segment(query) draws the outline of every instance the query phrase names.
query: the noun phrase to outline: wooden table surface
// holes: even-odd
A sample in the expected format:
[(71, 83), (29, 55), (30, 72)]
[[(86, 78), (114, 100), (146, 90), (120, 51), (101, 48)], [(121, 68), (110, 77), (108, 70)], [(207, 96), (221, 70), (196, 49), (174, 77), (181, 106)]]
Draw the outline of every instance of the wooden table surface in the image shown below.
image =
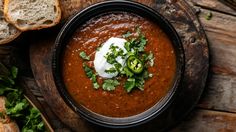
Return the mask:
[[(198, 104), (190, 114), (179, 124), (170, 131), (173, 132), (236, 132), (236, 11), (223, 4), (218, 0), (188, 0), (188, 3), (198, 12), (198, 16), (201, 23), (206, 33), (209, 42), (210, 56), (210, 70), (208, 79), (205, 90)], [(56, 125), (55, 131), (70, 131), (62, 124), (58, 120), (55, 115), (55, 117), (51, 122)], [(48, 106), (45, 101), (45, 104), (35, 104), (44, 112), (48, 112), (52, 115), (54, 114), (44, 106)], [(210, 20), (206, 20), (206, 15), (210, 12), (212, 13), (212, 17)], [(41, 95), (37, 95), (37, 99), (42, 99)], [(0, 48), (0, 54), (2, 51), (3, 55), (5, 51)], [(32, 86), (27, 87), (34, 87), (33, 84), (37, 85), (32, 81)], [(29, 77), (27, 81), (31, 81)], [(34, 92), (38, 90), (36, 88)]]
[[(192, 0), (188, 1), (190, 5), (198, 11), (200, 10), (198, 16), (203, 27), (205, 31), (209, 42), (210, 56), (210, 70), (208, 79), (206, 87), (204, 92), (201, 98), (199, 103), (190, 115), (181, 123), (171, 131), (176, 132), (180, 132), (184, 131), (191, 132), (236, 132), (236, 11), (228, 7), (223, 4), (218, 0)], [(206, 20), (206, 16), (210, 11), (212, 14), (212, 20)]]

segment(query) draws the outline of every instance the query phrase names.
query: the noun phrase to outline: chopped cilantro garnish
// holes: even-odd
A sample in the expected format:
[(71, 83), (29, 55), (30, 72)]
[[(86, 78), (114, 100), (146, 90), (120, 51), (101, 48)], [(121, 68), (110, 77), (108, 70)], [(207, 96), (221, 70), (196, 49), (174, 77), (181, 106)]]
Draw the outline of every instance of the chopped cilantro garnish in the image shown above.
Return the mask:
[(116, 60), (116, 59), (118, 56), (123, 57), (125, 56), (124, 51), (120, 48), (117, 46), (115, 46), (112, 44), (109, 49), (111, 52), (109, 52), (105, 55), (107, 56), (103, 56), (106, 58), (108, 63), (111, 64), (118, 63)]
[(124, 67), (122, 72), (121, 73), (126, 75), (127, 77), (131, 77), (135, 74), (131, 71), (130, 71), (128, 67)]
[(140, 37), (140, 41), (138, 46), (136, 47), (138, 47), (138, 51), (141, 52), (143, 52), (146, 44), (147, 42), (147, 40), (144, 35), (141, 35)]
[(126, 33), (122, 35), (123, 38), (127, 38), (132, 35), (131, 34), (131, 33), (132, 32), (128, 31)]
[(124, 46), (127, 51), (130, 52), (131, 48), (130, 45), (132, 44), (129, 42), (125, 42)]
[[(111, 64), (113, 66), (110, 68), (105, 70), (106, 73), (111, 74), (117, 73), (117, 76), (127, 77), (127, 81), (124, 83), (124, 87), (127, 92), (131, 92), (134, 88), (137, 88), (141, 90), (144, 90), (144, 84), (147, 79), (152, 77), (153, 75), (148, 72), (148, 66), (153, 66), (154, 64), (154, 56), (152, 52), (146, 54), (145, 47), (146, 46), (148, 41), (142, 32), (140, 27), (137, 27), (135, 33), (133, 34), (129, 31), (121, 36), (127, 40), (124, 45), (125, 51), (121, 48), (120, 47), (113, 44), (109, 47), (109, 50), (104, 57), (106, 58), (107, 63)], [(110, 91), (115, 90), (116, 86), (120, 85), (119, 81), (113, 78), (114, 79), (107, 79), (103, 81), (102, 88), (103, 90)], [(93, 86), (96, 89), (100, 88), (98, 82), (97, 84), (96, 76), (91, 68), (85, 65), (84, 64), (84, 69), (87, 76), (92, 80)], [(126, 60), (126, 62), (124, 65), (118, 62), (119, 58)], [(86, 54), (82, 52), (80, 56), (83, 58), (86, 58)]]
[(92, 78), (93, 74), (93, 70), (84, 63), (83, 62), (83, 67), (85, 72), (87, 76), (87, 77)]
[(114, 79), (106, 79), (108, 80), (104, 80), (104, 82), (102, 86), (103, 90), (110, 91), (115, 90), (115, 87), (121, 84), (116, 80)]
[(143, 77), (136, 77), (138, 78), (134, 78), (136, 79), (135, 83), (135, 87), (139, 88), (140, 90), (144, 90), (143, 87), (144, 89), (144, 85), (145, 81)]
[(128, 78), (124, 85), (124, 87), (128, 93), (135, 87), (135, 79), (133, 78)]
[(113, 67), (107, 70), (104, 71), (107, 73), (113, 73), (117, 72), (117, 69)]
[(94, 82), (93, 85), (94, 88), (97, 89), (100, 87), (98, 83), (96, 82)]
[(148, 62), (149, 61), (150, 66), (153, 66), (154, 64), (154, 56), (152, 52), (151, 51), (147, 57)]
[(87, 54), (83, 51), (81, 51), (80, 54), (79, 54), (82, 59), (86, 60), (90, 60), (90, 57), (86, 55)]
[(96, 90), (97, 89), (100, 87), (98, 83), (97, 82), (96, 76), (98, 76), (92, 72), (94, 71), (84, 63), (83, 62), (83, 66), (85, 73), (87, 76), (88, 77), (92, 80), (93, 86)]

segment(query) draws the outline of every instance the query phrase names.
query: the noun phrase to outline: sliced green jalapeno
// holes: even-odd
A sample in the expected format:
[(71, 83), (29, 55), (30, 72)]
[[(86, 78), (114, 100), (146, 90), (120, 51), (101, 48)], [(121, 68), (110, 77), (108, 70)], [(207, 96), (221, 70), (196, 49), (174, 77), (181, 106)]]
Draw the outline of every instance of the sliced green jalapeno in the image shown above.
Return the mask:
[(143, 63), (141, 60), (136, 57), (132, 55), (133, 56), (128, 57), (127, 61), (127, 65), (128, 67), (132, 72), (137, 74), (142, 72), (144, 68)]

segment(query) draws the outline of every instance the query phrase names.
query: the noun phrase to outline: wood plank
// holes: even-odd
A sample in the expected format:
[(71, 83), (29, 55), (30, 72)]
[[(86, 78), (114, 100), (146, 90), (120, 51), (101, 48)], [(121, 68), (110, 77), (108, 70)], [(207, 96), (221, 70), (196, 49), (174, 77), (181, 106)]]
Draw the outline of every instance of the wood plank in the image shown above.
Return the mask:
[[(234, 16), (228, 15), (221, 13), (213, 11), (202, 9), (200, 15), (199, 13), (199, 18), (205, 30), (208, 31), (219, 33), (225, 35), (229, 37), (234, 37), (236, 36), (235, 32), (236, 33), (235, 27), (236, 25), (236, 17)], [(205, 19), (206, 15), (210, 12), (212, 13), (212, 18), (209, 20)], [(229, 38), (232, 39), (236, 39), (236, 38)]]
[(210, 50), (211, 62), (211, 70), (215, 73), (219, 74), (223, 74), (236, 75), (236, 24), (236, 17), (235, 17), (212, 11), (213, 16), (211, 20), (206, 20), (205, 18), (206, 14), (210, 11), (203, 9), (201, 13), (199, 14), (199, 18), (206, 32), (208, 38)]
[(172, 130), (170, 131), (173, 132), (235, 132), (236, 128), (236, 114), (221, 112), (212, 111), (206, 110), (200, 110), (198, 109), (191, 113), (192, 114), (188, 116), (188, 118), (183, 121), (182, 122), (181, 124)]
[(223, 14), (215, 11), (211, 11), (213, 15), (212, 20), (206, 20), (205, 17), (209, 10), (202, 9), (201, 13), (199, 14), (199, 18), (206, 32), (208, 38), (210, 50), (210, 55), (211, 59), (210, 63), (211, 75), (209, 76), (208, 83), (204, 92), (201, 100), (198, 107), (209, 109), (224, 111), (236, 112), (236, 95), (235, 97), (236, 91), (236, 29), (235, 31), (236, 23), (236, 17), (229, 15)]
[(207, 109), (211, 109), (223, 111), (236, 112), (236, 78), (235, 76), (223, 75), (218, 75), (214, 74), (209, 77), (207, 86), (200, 101), (198, 105), (199, 107)]
[(218, 0), (190, 0), (192, 1), (188, 1), (195, 6), (200, 7), (207, 9), (209, 9), (224, 13), (229, 14), (236, 16), (236, 11), (227, 6)]

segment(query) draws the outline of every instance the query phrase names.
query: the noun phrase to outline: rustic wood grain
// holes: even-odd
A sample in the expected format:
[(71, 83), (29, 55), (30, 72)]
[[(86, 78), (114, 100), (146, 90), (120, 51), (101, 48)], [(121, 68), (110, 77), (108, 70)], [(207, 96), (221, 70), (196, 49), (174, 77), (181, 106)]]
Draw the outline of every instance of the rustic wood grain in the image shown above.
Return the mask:
[(223, 111), (228, 112), (235, 112), (236, 114), (236, 101), (235, 97), (236, 93), (236, 76), (225, 75), (213, 74), (213, 76), (212, 74), (208, 80), (208, 83), (200, 102), (199, 102), (198, 106), (201, 108), (215, 110)]
[(186, 119), (176, 128), (171, 131), (172, 132), (235, 132), (236, 128), (236, 114), (221, 112), (205, 110), (196, 109), (196, 110), (192, 112), (190, 116)]
[[(62, 19), (65, 20), (67, 19), (74, 14), (79, 11), (80, 11), (85, 8), (92, 4), (104, 1), (106, 0), (60, 0), (61, 7), (62, 11)], [(155, 5), (155, 0), (135, 0), (138, 2), (142, 3), (151, 7), (154, 7)]]
[(201, 9), (201, 13), (199, 14), (199, 18), (206, 32), (208, 39), (209, 43), (211, 60), (210, 63), (211, 64), (210, 68), (212, 73), (208, 80), (208, 84), (206, 88), (203, 96), (200, 102), (199, 107), (207, 109), (212, 109), (216, 110), (232, 112), (236, 112), (236, 101), (235, 103), (236, 98), (235, 93), (236, 95), (236, 82), (235, 78), (236, 74), (236, 32), (235, 28), (236, 26), (236, 17), (231, 15), (220, 13), (215, 11), (211, 11), (213, 15), (212, 20), (206, 20), (205, 17), (209, 10)]
[(211, 20), (205, 20), (206, 14), (210, 11), (202, 9), (202, 11), (199, 15), (200, 20), (207, 34), (208, 39), (210, 43), (209, 44), (211, 52), (211, 65), (212, 65), (211, 69), (216, 73), (227, 74), (236, 75), (236, 42), (236, 17), (212, 11), (213, 16)]
[[(227, 14), (232, 14), (230, 15), (236, 16), (236, 11), (232, 9), (218, 0), (189, 0), (189, 4), (190, 3), (195, 6), (198, 7), (204, 8), (210, 10), (212, 10), (220, 12)], [(223, 1), (225, 0), (221, 0)]]

